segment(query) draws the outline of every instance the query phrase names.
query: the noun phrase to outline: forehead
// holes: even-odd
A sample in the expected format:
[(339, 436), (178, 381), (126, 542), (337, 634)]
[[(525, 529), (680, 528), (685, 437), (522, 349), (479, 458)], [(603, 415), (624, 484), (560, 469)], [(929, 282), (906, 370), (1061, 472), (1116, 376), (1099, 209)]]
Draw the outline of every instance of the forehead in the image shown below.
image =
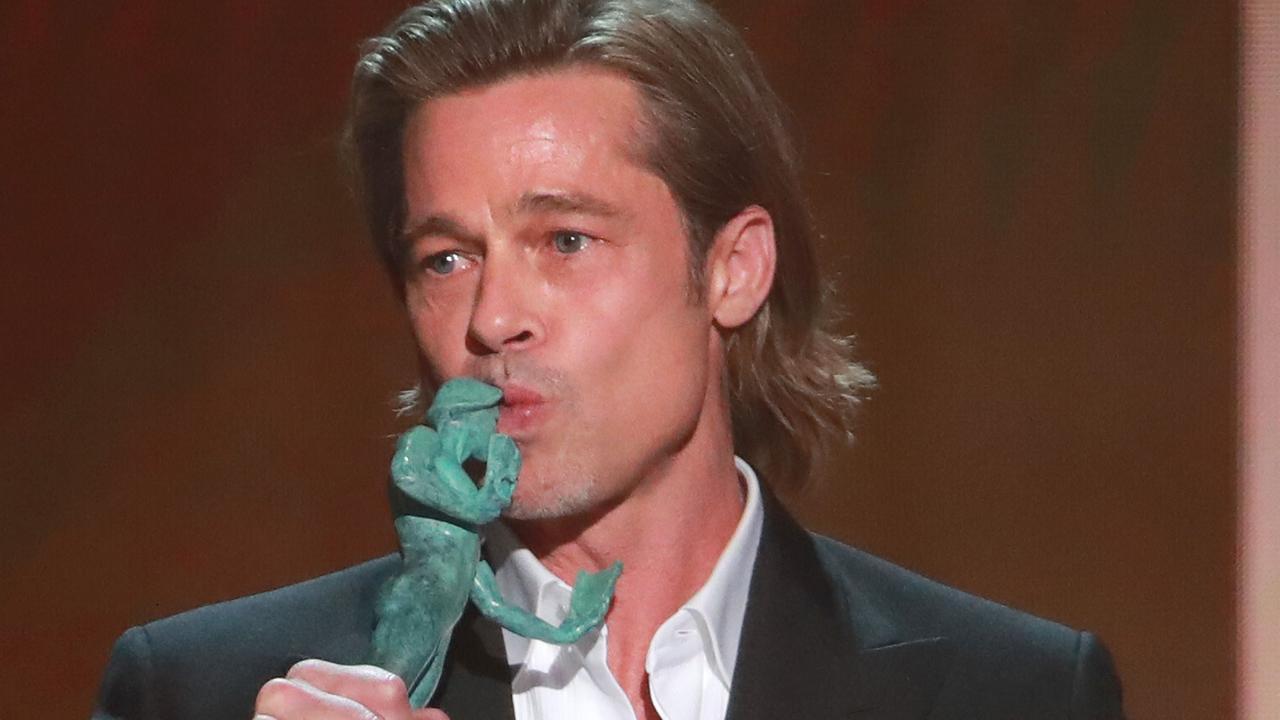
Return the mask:
[(451, 183), (491, 172), (532, 182), (562, 180), (585, 173), (612, 173), (639, 170), (638, 138), (641, 103), (634, 83), (617, 73), (593, 67), (573, 67), (534, 74), (525, 74), (424, 102), (413, 114), (405, 128), (404, 149), (407, 185), (435, 196), (444, 190), (439, 182), (448, 177)]

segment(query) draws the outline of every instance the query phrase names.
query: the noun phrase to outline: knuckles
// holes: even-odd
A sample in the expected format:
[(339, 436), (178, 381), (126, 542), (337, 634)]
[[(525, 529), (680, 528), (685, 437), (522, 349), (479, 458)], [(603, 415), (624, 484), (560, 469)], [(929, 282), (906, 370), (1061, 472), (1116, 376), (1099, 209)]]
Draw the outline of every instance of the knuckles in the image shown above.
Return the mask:
[(273, 678), (265, 683), (259, 690), (255, 700), (255, 707), (257, 711), (262, 712), (269, 710), (277, 712), (294, 704), (305, 696), (305, 691), (295, 683), (285, 678)]
[(313, 677), (324, 672), (326, 662), (316, 659), (304, 659), (291, 666), (286, 675), (286, 678), (293, 679), (304, 679), (308, 677)]
[(359, 666), (344, 666), (315, 659), (307, 659), (293, 665), (285, 676), (269, 680), (260, 688), (255, 701), (255, 714), (276, 717), (306, 717), (321, 710), (333, 716), (351, 717), (355, 720), (379, 720), (385, 712), (397, 717), (401, 709), (408, 710), (407, 687), (400, 677), (382, 668), (369, 665)]
[(395, 674), (379, 668), (371, 668), (377, 671), (376, 674), (371, 672), (369, 679), (371, 692), (382, 701), (389, 705), (398, 705), (407, 704), (408, 700), (407, 688), (403, 680)]

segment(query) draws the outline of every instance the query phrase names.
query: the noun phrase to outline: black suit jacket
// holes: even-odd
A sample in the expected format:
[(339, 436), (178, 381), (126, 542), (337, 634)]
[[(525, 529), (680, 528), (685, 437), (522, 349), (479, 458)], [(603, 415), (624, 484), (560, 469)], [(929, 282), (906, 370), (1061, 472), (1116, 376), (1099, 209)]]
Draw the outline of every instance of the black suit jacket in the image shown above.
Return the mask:
[[(1065, 720), (1121, 718), (1120, 689), (1107, 651), (1094, 637), (948, 588), (837, 542), (804, 532), (766, 491), (764, 528), (751, 586), (728, 711), (729, 720), (852, 718), (867, 720)], [(351, 664), (364, 662), (374, 621), (374, 597), (380, 585), (398, 569), (394, 555), (284, 589), (203, 608), (129, 630), (117, 641), (102, 686), (94, 719), (248, 720), (258, 688), (302, 658), (315, 657)], [(512, 720), (510, 681), (500, 630), (470, 610), (457, 627), (437, 702), (455, 720)]]

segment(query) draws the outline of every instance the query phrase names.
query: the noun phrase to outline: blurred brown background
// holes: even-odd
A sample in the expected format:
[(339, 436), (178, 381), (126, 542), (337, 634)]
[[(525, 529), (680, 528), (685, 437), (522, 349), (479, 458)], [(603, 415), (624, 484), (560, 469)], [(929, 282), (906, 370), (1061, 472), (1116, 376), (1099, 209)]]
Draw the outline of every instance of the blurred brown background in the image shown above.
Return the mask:
[[(829, 267), (881, 387), (865, 410), (856, 448), (838, 455), (815, 493), (793, 504), (813, 526), (962, 588), (1101, 634), (1115, 652), (1133, 718), (1228, 718), (1233, 706), (1235, 424), (1235, 11), (1232, 3), (1150, 0), (1044, 3), (726, 0), (719, 6), (744, 31), (795, 114)], [(86, 717), (112, 639), (128, 626), (198, 605), (300, 580), (394, 548), (381, 488), (396, 423), (388, 400), (413, 377), (408, 340), (345, 188), (334, 151), (355, 49), (405, 2), (51, 3), (21, 0), (0, 7), (0, 235), (4, 241), (0, 394), (0, 655), (4, 716)]]

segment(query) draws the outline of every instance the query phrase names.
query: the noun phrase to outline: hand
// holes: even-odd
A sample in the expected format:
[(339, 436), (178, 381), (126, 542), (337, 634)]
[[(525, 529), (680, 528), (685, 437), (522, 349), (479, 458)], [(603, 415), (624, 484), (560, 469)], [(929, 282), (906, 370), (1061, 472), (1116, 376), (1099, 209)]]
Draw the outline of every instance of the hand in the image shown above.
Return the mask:
[(348, 666), (312, 659), (296, 663), (283, 678), (275, 678), (264, 684), (256, 699), (254, 720), (270, 719), (279, 720), (449, 720), (442, 710), (425, 708), (416, 711), (410, 708), (404, 683), (398, 676), (374, 665)]

